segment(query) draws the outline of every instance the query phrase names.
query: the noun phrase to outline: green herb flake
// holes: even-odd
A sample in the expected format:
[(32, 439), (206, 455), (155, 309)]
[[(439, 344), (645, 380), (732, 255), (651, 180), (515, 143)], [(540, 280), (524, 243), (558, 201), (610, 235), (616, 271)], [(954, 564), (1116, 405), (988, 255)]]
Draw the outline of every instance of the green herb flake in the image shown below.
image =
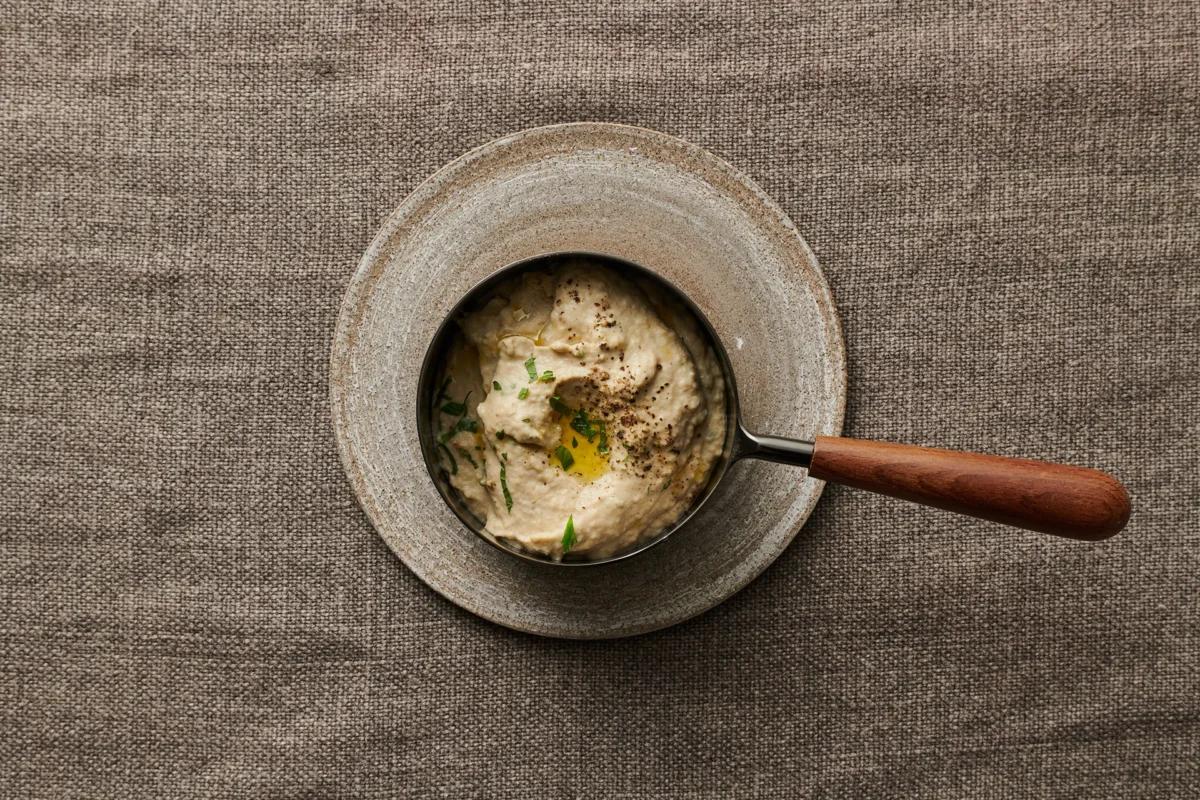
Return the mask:
[(529, 382), (532, 383), (538, 379), (538, 373), (536, 367), (535, 357), (532, 355), (523, 363), (529, 376)]
[(524, 387), (520, 389), (518, 395), (518, 399), (523, 400), (527, 398), (529, 394), (529, 389)]
[(499, 430), (496, 434), (496, 438), (499, 442), (506, 438), (506, 434), (504, 430)]
[(451, 469), (451, 475), (457, 475), (458, 469), (457, 462), (452, 454), (445, 444), (439, 442), (437, 445), (447, 457), (450, 463)]
[(457, 433), (465, 431), (474, 433), (478, 428), (478, 421), (467, 417), (467, 403), (472, 392), (468, 392), (461, 403), (450, 401), (441, 406), (441, 411), (447, 414), (458, 415), (458, 419), (437, 437), (437, 444), (442, 445), (451, 440)]
[(478, 468), (478, 465), (468, 450), (459, 446), (454, 447), (459, 453), (463, 457), (470, 463), (473, 468)]
[(569, 449), (562, 445), (559, 445), (556, 449), (555, 453), (561, 464), (564, 472), (570, 469), (570, 468), (574, 463), (574, 458)]
[(465, 415), (467, 412), (467, 405), (472, 392), (468, 391), (461, 403), (453, 401), (449, 401), (442, 405), (440, 410), (444, 413), (453, 416)]
[(597, 453), (603, 455), (609, 454), (609, 448), (606, 424), (602, 421), (598, 421), (598, 428), (599, 442), (597, 448)]
[(451, 416), (458, 416), (464, 414), (466, 410), (465, 404), (457, 402), (450, 401), (445, 403), (441, 407), (441, 412)]
[(541, 374), (541, 376), (537, 379), (541, 382), (546, 383), (550, 383), (554, 382), (555, 378), (553, 371), (547, 370)]
[(511, 513), (513, 503), (513, 499), (508, 486), (506, 476), (506, 465), (502, 463), (500, 470), (500, 481), (503, 495), (507, 511)]
[(571, 442), (571, 446), (572, 448), (576, 448), (580, 445), (578, 445), (578, 440), (574, 437), (573, 436)]
[(572, 412), (572, 409), (557, 395), (549, 397), (549, 403), (553, 410), (565, 416), (569, 416)]
[(502, 391), (502, 386), (497, 380), (493, 380), (492, 384), (494, 391)]
[(570, 515), (566, 524), (563, 536), (561, 542), (564, 554), (568, 553), (575, 544), (577, 540), (573, 520), (573, 515)]
[(570, 427), (584, 437), (590, 442), (594, 440), (597, 434), (597, 430), (589, 419), (587, 414), (584, 410), (580, 409), (575, 414), (570, 424)]

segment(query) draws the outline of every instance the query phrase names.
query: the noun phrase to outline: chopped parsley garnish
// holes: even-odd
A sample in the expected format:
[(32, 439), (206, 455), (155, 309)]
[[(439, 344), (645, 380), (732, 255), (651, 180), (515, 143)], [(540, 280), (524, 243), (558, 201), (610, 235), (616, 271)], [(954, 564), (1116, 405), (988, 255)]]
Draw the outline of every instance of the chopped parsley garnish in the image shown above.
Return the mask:
[(441, 412), (450, 415), (458, 415), (458, 419), (449, 427), (438, 435), (437, 442), (441, 446), (460, 432), (465, 431), (475, 433), (478, 428), (478, 421), (467, 417), (467, 405), (471, 392), (468, 392), (461, 403), (453, 401), (446, 402), (441, 408)]
[(496, 434), (496, 440), (503, 440), (506, 438), (506, 434), (504, 430), (499, 430)]
[(452, 416), (457, 416), (464, 415), (467, 410), (467, 403), (472, 392), (468, 391), (464, 399), (461, 403), (449, 400), (441, 406), (441, 412)]
[(494, 390), (498, 391), (502, 391), (502, 387), (500, 383), (498, 381), (494, 380), (493, 379), (492, 385)]
[(529, 394), (529, 389), (524, 387), (519, 390), (518, 397), (521, 401), (527, 398)]
[(609, 447), (606, 423), (602, 420), (588, 417), (587, 412), (581, 409), (575, 412), (570, 423), (570, 427), (591, 442), (599, 437), (597, 452), (602, 455), (609, 454)]
[(570, 469), (570, 468), (574, 463), (574, 458), (569, 449), (562, 445), (559, 445), (556, 449), (555, 453), (561, 464), (564, 472)]
[(527, 424), (531, 424), (531, 418), (527, 417), (523, 418), (522, 417), (522, 421)]
[(582, 409), (578, 409), (575, 413), (570, 423), (570, 427), (584, 437), (590, 442), (595, 439), (597, 432), (596, 428), (588, 417), (587, 413)]
[(452, 454), (445, 444), (439, 441), (436, 446), (440, 448), (449, 460), (451, 468), (451, 475), (456, 475), (458, 470), (457, 462)]
[(455, 450), (469, 462), (473, 468), (478, 468), (478, 465), (468, 450), (456, 445)]
[(532, 355), (523, 363), (529, 376), (529, 382), (531, 383), (538, 379), (538, 373), (536, 367), (535, 357)]
[(511, 510), (513, 503), (513, 499), (507, 484), (506, 473), (506, 465), (502, 462), (500, 470), (500, 481), (503, 495), (507, 511), (511, 514)]
[[(584, 409), (572, 410), (559, 396), (555, 395), (549, 399), (551, 407), (557, 412), (565, 416), (571, 416), (570, 427), (590, 442), (594, 441), (598, 437), (597, 454), (606, 455), (610, 452), (606, 423), (602, 420), (589, 417)], [(578, 447), (578, 439), (572, 438), (572, 447)]]
[(438, 435), (437, 442), (441, 444), (448, 442), (458, 433), (464, 431), (473, 433), (477, 431), (479, 421), (463, 416), (453, 425)]
[(541, 374), (541, 376), (537, 379), (541, 382), (546, 383), (551, 383), (555, 380), (555, 376), (552, 370), (547, 370)]
[(577, 541), (573, 520), (573, 515), (570, 515), (566, 524), (563, 536), (561, 542), (564, 554), (570, 551)]

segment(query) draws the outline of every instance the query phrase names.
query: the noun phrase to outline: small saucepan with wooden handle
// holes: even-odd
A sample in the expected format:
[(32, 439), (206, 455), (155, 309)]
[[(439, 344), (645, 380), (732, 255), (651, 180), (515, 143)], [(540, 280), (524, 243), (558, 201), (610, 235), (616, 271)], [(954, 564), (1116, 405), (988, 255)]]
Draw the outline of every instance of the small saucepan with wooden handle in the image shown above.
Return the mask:
[[(820, 436), (808, 441), (751, 433), (742, 422), (734, 373), (727, 351), (701, 309), (683, 292), (656, 272), (626, 261), (593, 253), (551, 254), (513, 264), (493, 274), (465, 296), (447, 318), (427, 354), (418, 389), (418, 419), (424, 458), (441, 495), (465, 524), (492, 544), (524, 559), (563, 566), (593, 565), (625, 559), (661, 542), (684, 525), (712, 495), (728, 468), (742, 458), (754, 458), (807, 468), (808, 476), (995, 522), (1077, 540), (1098, 541), (1114, 535), (1124, 527), (1130, 515), (1130, 500), (1123, 485), (1105, 472), (1070, 465), (851, 438)], [(726, 394), (727, 423), (723, 456), (712, 469), (706, 487), (673, 526), (630, 550), (604, 559), (553, 560), (503, 545), (487, 535), (440, 470), (428, 409), (436, 407), (437, 378), (434, 368), (444, 354), (452, 319), (464, 308), (476, 304), (501, 282), (527, 270), (537, 270), (562, 258), (589, 258), (621, 272), (657, 297), (659, 309), (667, 306), (690, 317), (710, 347), (723, 372)]]

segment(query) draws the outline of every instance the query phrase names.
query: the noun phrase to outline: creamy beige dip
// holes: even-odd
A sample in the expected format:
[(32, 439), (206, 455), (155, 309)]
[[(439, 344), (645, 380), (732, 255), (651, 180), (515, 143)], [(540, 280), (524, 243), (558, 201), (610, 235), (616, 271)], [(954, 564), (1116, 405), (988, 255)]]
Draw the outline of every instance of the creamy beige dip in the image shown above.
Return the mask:
[(575, 258), (550, 272), (527, 273), (499, 289), (484, 307), (461, 318), (462, 341), (454, 347), (446, 364), (437, 421), (440, 457), (451, 481), (493, 537), (546, 556), (600, 558), (624, 552), (669, 527), (692, 505), (724, 447), (726, 397), (718, 364), (687, 312), (668, 308), (631, 280), (600, 264)]

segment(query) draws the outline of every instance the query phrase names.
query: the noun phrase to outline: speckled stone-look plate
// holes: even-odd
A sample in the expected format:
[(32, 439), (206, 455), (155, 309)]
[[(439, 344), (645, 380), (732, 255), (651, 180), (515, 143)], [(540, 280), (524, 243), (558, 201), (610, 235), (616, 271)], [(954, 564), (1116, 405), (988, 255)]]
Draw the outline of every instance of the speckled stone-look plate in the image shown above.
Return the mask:
[(528, 130), (488, 143), (447, 165), (414, 191), (389, 218), (364, 255), (344, 298), (332, 351), (331, 390), (333, 421), (344, 465), (363, 507), (390, 548), (431, 588), (471, 612), (511, 628), (548, 636), (601, 639), (642, 633), (683, 621), (728, 598), (765, 569), (786, 547), (814, 507), (823, 485), (798, 468), (747, 461), (734, 464), (700, 515), (660, 545), (623, 562), (573, 570), (523, 561), (499, 551), (465, 529), (442, 501), (424, 467), (415, 427), (418, 368), (437, 327), (454, 303), (479, 280), (508, 263), (551, 252), (588, 250), (640, 263), (674, 282), (702, 308), (728, 348), (738, 383), (743, 417), (751, 430), (801, 438), (840, 432), (845, 400), (845, 354), (831, 294), (812, 253), (787, 217), (757, 186), (720, 159), (689, 143), (645, 129), (583, 122)]

